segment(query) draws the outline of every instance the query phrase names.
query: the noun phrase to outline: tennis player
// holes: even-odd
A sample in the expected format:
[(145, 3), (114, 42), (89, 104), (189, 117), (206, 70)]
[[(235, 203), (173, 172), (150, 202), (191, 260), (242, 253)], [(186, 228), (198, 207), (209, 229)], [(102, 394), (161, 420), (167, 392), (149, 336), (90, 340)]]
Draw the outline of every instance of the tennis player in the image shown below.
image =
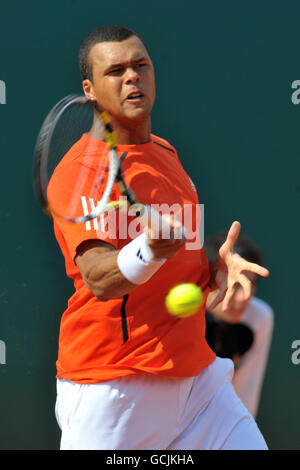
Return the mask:
[[(205, 340), (205, 312), (207, 296), (212, 289), (217, 292), (212, 306), (221, 303), (225, 310), (238, 282), (242, 286), (246, 299), (251, 294), (251, 281), (243, 274), (245, 270), (265, 277), (269, 274), (266, 269), (246, 261), (232, 252), (240, 230), (239, 222), (233, 223), (220, 250), (217, 269), (211, 274), (205, 254), (200, 246), (188, 249), (186, 239), (175, 237), (176, 218), (170, 216), (171, 236), (166, 238), (154, 231), (150, 223), (147, 230), (135, 237), (122, 237), (117, 229), (113, 234), (99, 223), (73, 224), (54, 217), (55, 234), (65, 259), (67, 275), (74, 280), (75, 291), (61, 320), (57, 366), (57, 389), (56, 416), (62, 432), (60, 449), (268, 449), (254, 420), (235, 393), (232, 385), (233, 365), (231, 359), (218, 359)], [(151, 133), (151, 112), (155, 99), (154, 68), (146, 45), (135, 32), (120, 26), (103, 26), (90, 33), (80, 48), (79, 59), (83, 90), (87, 97), (96, 102), (110, 114), (117, 138), (119, 152), (125, 160), (123, 166), (126, 180), (139, 199), (146, 204), (191, 205), (195, 208), (199, 203), (196, 191), (180, 162), (175, 148), (167, 141)], [(64, 204), (64, 192), (75, 185), (81, 167), (80, 158), (89, 144), (93, 142), (93, 162), (104, 146), (93, 127), (91, 131), (83, 136), (68, 153), (61, 164), (58, 179), (65, 182), (63, 192), (55, 177), (50, 183), (51, 198), (57, 198), (56, 205)], [(183, 282), (191, 282), (200, 286), (204, 293), (204, 304), (194, 316), (181, 319), (170, 315), (165, 308), (165, 298), (170, 288)], [(84, 192), (79, 197), (86, 202), (87, 196)], [(119, 197), (116, 190), (112, 197)]]

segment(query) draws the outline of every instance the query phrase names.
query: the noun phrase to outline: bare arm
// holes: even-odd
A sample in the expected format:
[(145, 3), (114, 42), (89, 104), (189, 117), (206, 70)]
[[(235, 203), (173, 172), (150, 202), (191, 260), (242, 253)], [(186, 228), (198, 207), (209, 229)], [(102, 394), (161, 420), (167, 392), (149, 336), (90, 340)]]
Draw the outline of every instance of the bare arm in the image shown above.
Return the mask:
[(91, 240), (84, 243), (79, 247), (75, 261), (82, 275), (84, 281), (87, 286), (100, 301), (105, 301), (122, 296), (129, 293), (135, 289), (137, 285), (133, 284), (125, 278), (118, 268), (117, 259), (119, 251), (115, 250), (113, 246), (100, 240)]
[[(118, 266), (117, 260), (119, 251), (115, 250), (113, 246), (100, 240), (90, 240), (81, 244), (77, 251), (75, 262), (79, 269), (86, 285), (99, 300), (104, 301), (120, 297), (133, 291), (137, 286), (124, 277)], [(149, 238), (148, 244), (154, 255), (154, 259), (171, 258), (175, 256), (185, 243), (185, 239), (153, 239)], [(149, 237), (152, 235), (148, 232)]]

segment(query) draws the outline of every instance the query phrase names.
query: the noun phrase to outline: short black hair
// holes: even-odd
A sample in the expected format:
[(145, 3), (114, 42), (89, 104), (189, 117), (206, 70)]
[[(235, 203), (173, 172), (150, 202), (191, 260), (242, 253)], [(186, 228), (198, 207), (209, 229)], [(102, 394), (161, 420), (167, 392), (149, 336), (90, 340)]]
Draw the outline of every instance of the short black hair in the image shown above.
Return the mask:
[(142, 38), (133, 30), (123, 26), (117, 25), (104, 25), (97, 28), (90, 32), (88, 36), (84, 39), (80, 47), (79, 52), (79, 66), (81, 78), (83, 80), (88, 79), (93, 82), (92, 65), (89, 59), (89, 53), (91, 49), (95, 44), (103, 42), (120, 42), (127, 39), (132, 36), (135, 36), (139, 38), (145, 47), (149, 54), (149, 51), (147, 46)]
[[(247, 261), (261, 265), (263, 265), (263, 256), (261, 251), (255, 243), (246, 235), (240, 234), (234, 246), (234, 252), (238, 253), (242, 257)], [(214, 234), (205, 239), (203, 246), (206, 256), (210, 265), (216, 263), (218, 259), (218, 253), (221, 246), (225, 241), (227, 236), (227, 232), (220, 232), (215, 234)]]

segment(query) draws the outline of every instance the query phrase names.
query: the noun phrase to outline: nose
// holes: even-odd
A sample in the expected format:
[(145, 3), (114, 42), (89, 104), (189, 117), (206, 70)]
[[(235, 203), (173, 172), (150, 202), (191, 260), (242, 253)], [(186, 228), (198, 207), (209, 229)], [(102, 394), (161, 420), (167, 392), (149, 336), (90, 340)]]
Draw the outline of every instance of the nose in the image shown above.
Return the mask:
[(126, 84), (130, 84), (138, 82), (140, 79), (140, 77), (136, 70), (133, 68), (131, 67), (127, 69), (125, 78), (125, 82)]

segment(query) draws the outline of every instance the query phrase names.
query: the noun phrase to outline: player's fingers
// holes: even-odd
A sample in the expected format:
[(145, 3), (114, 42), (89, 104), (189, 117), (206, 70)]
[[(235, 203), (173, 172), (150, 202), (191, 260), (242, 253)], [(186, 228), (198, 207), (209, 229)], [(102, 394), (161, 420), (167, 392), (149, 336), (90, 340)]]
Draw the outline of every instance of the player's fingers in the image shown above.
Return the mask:
[(246, 275), (242, 274), (239, 276), (238, 283), (243, 287), (244, 297), (245, 300), (249, 300), (251, 298), (252, 290), (252, 283)]
[(222, 309), (223, 313), (228, 311), (229, 303), (233, 295), (235, 294), (237, 286), (239, 285), (242, 287), (244, 295), (244, 300), (248, 300), (251, 298), (252, 292), (252, 283), (246, 275), (242, 274), (240, 274), (238, 278), (235, 282), (229, 282), (228, 288), (223, 301), (222, 305)]
[(223, 256), (229, 251), (229, 252), (233, 252), (234, 246), (237, 239), (240, 233), (241, 227), (241, 226), (240, 222), (236, 221), (234, 221), (231, 226), (229, 230), (225, 241), (221, 247), (219, 251), (220, 255)]
[(169, 238), (151, 238), (153, 234), (152, 232), (148, 230), (147, 237), (147, 243), (153, 254), (155, 258), (166, 258), (168, 259), (173, 258), (184, 245), (185, 243), (185, 239), (178, 239), (167, 237)]
[(161, 216), (163, 220), (171, 225), (173, 224), (175, 219), (174, 214), (162, 214), (162, 216)]
[(254, 273), (263, 277), (268, 277), (270, 273), (268, 269), (261, 266), (255, 263), (253, 263), (245, 261), (243, 269), (243, 271), (250, 271)]
[(221, 302), (222, 302), (225, 296), (226, 292), (225, 288), (224, 290), (220, 290), (216, 297), (214, 299), (211, 303), (207, 308), (211, 311), (212, 310)]
[(162, 216), (161, 237), (161, 238), (165, 238), (166, 236), (171, 239), (177, 239), (186, 240), (185, 233), (184, 229), (183, 229), (181, 221), (173, 214), (163, 214)]
[(157, 212), (153, 211), (149, 214), (145, 228), (149, 239), (167, 239), (165, 240), (178, 239), (185, 240), (185, 233), (180, 221), (175, 218), (174, 214), (167, 214), (159, 215)]
[(173, 245), (162, 247), (161, 247), (157, 245), (154, 247), (150, 245), (151, 250), (154, 254), (156, 259), (157, 258), (165, 258), (169, 259), (174, 257), (182, 247), (184, 245), (176, 243)]
[(228, 292), (227, 290), (227, 295), (224, 296), (224, 299), (222, 303), (222, 312), (224, 312), (224, 313), (228, 311), (229, 302), (233, 294), (230, 290)]
[(152, 234), (148, 234), (147, 236), (148, 240), (147, 241), (149, 245), (149, 246), (156, 247), (162, 249), (167, 248), (180, 247), (184, 245), (185, 243), (185, 239), (183, 238), (169, 238), (171, 237), (165, 238), (160, 238), (158, 237), (152, 238)]
[(228, 287), (225, 293), (224, 298), (222, 302), (222, 311), (225, 312), (228, 310), (229, 303), (234, 293), (235, 289), (234, 287), (235, 283), (229, 281), (228, 283)]

